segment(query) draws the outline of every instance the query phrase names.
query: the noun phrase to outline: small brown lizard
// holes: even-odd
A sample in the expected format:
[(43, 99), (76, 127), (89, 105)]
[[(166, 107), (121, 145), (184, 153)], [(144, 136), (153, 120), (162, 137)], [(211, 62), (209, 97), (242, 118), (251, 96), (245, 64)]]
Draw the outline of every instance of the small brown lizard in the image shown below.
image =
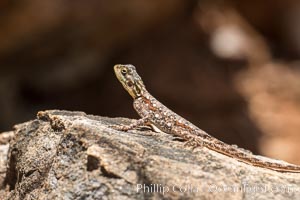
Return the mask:
[(205, 147), (212, 150), (231, 157), (240, 161), (251, 165), (282, 172), (295, 172), (300, 173), (300, 166), (281, 162), (276, 162), (276, 160), (269, 161), (261, 159), (258, 156), (254, 155), (249, 151), (239, 148), (235, 145), (229, 145), (213, 137), (169, 109), (157, 100), (147, 91), (141, 78), (133, 65), (123, 65), (119, 64), (114, 66), (115, 73), (118, 79), (126, 90), (132, 96), (134, 100), (133, 104), (134, 108), (141, 117), (141, 118), (134, 123), (129, 125), (121, 125), (115, 128), (119, 130), (127, 131), (143, 125), (153, 125), (162, 131), (180, 138), (187, 143), (185, 144), (194, 148), (199, 147)]

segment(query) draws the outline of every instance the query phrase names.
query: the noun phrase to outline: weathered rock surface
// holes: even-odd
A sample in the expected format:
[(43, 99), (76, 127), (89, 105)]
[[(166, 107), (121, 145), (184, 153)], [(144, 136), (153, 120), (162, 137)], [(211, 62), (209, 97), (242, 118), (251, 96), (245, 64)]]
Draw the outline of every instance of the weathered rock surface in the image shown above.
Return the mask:
[[(121, 123), (130, 123), (131, 120), (122, 118), (111, 118), (88, 115), (84, 113), (52, 110), (38, 113), (38, 119), (15, 126), (14, 137), (10, 142), (10, 147), (8, 153), (8, 160), (1, 161), (0, 169), (4, 169), (3, 165), (7, 164), (7, 169), (3, 174), (1, 195), (7, 199), (299, 199), (300, 191), (300, 174), (290, 173), (281, 173), (244, 164), (228, 157), (204, 148), (192, 150), (184, 146), (181, 141), (177, 141), (170, 135), (162, 133), (154, 133), (147, 129), (135, 130), (127, 132), (116, 131), (108, 126)], [(5, 157), (1, 153), (1, 159)]]

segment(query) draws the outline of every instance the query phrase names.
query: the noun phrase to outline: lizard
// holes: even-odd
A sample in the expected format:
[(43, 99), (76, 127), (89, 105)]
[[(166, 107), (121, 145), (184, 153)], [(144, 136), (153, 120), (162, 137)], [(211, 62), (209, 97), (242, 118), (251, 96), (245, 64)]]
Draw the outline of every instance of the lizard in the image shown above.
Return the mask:
[(114, 71), (117, 78), (133, 99), (133, 107), (141, 118), (128, 125), (119, 125), (112, 127), (118, 130), (126, 131), (131, 130), (140, 126), (145, 126), (153, 125), (161, 131), (172, 135), (185, 141), (185, 145), (193, 148), (200, 147), (205, 147), (211, 150), (233, 158), (241, 162), (255, 166), (281, 172), (287, 172), (300, 173), (300, 166), (284, 162), (278, 162), (275, 160), (270, 161), (267, 159), (262, 159), (258, 156), (254, 155), (249, 151), (238, 147), (235, 145), (231, 145), (223, 142), (210, 135), (179, 115), (172, 111), (160, 102), (148, 92), (141, 78), (137, 72), (135, 66), (128, 64), (118, 64), (114, 66)]

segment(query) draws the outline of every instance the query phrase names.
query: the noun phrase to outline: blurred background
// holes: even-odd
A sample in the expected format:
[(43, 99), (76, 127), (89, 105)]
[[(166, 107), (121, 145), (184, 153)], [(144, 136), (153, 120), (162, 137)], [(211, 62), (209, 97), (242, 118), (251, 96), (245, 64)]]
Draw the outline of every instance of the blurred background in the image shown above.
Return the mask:
[(132, 107), (132, 100), (114, 76), (113, 65), (120, 63), (130, 63), (136, 66), (148, 89), (153, 95), (170, 108), (212, 135), (230, 144), (235, 144), (259, 154), (300, 164), (300, 59), (300, 2), (296, 0), (225, 0), (221, 1), (203, 0), (112, 0), (108, 1), (84, 0), (65, 1), (61, 0), (22, 0), (18, 1), (0, 0), (0, 132), (10, 130), (14, 125), (34, 118), (39, 110), (52, 109), (77, 110), (96, 115), (115, 117), (138, 118)]

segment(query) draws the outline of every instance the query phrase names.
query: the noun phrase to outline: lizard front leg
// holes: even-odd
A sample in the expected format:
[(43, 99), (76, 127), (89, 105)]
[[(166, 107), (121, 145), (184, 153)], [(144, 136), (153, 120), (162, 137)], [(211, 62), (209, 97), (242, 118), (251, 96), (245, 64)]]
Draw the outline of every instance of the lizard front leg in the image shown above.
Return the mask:
[(139, 119), (129, 125), (116, 125), (110, 126), (111, 128), (122, 131), (126, 131), (134, 129), (140, 126), (150, 125), (149, 124), (149, 119), (146, 117)]

